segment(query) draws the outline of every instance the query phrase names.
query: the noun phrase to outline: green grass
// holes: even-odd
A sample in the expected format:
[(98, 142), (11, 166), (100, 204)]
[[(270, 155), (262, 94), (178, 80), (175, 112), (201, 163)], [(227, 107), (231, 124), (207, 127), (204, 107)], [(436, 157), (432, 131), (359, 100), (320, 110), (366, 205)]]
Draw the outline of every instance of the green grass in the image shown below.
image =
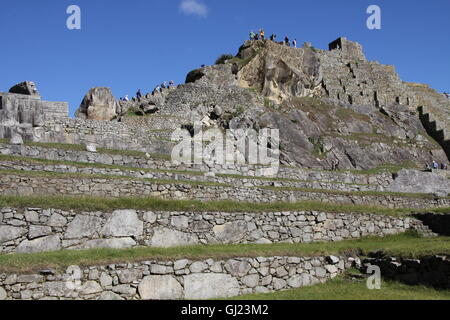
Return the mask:
[(117, 180), (121, 180), (144, 181), (159, 185), (164, 184), (177, 184), (175, 185), (186, 184), (196, 186), (202, 185), (203, 186), (212, 186), (231, 187), (231, 185), (211, 182), (195, 181), (182, 180), (166, 179), (159, 179), (143, 178), (127, 176), (116, 175), (110, 174), (96, 174), (74, 173), (51, 172), (41, 171), (26, 171), (11, 169), (7, 169), (3, 170), (0, 170), (1, 173), (16, 175), (24, 177), (46, 177), (66, 179), (66, 178), (87, 179)]
[(357, 240), (352, 240), (330, 243), (292, 244), (282, 243), (266, 245), (247, 244), (243, 245), (220, 245), (194, 246), (164, 249), (143, 247), (139, 248), (118, 250), (110, 249), (101, 249), (77, 251), (70, 250), (32, 254), (20, 254), (0, 255), (0, 272), (30, 272), (50, 268), (62, 269), (72, 265), (86, 266), (128, 262), (128, 263), (152, 260), (203, 259), (213, 258), (218, 259), (224, 259), (241, 257), (302, 256), (312, 256), (336, 254), (352, 254), (366, 255), (371, 252), (382, 250), (389, 254), (401, 257), (419, 257), (424, 255), (443, 254), (450, 254), (450, 238), (422, 238), (412, 232), (383, 238), (370, 237)]
[(353, 280), (345, 276), (341, 276), (324, 284), (320, 284), (308, 287), (264, 294), (257, 294), (241, 296), (229, 300), (324, 300), (450, 300), (450, 290), (438, 290), (423, 286), (411, 286), (397, 282), (389, 281), (382, 281), (381, 290), (369, 290), (365, 280)]
[[(414, 162), (410, 161), (405, 161), (399, 164), (383, 164), (375, 168), (366, 170), (349, 170), (349, 172), (356, 174), (371, 175), (380, 174), (378, 173), (388, 172), (394, 174), (399, 172), (400, 170), (405, 169), (418, 169), (417, 165)], [(339, 171), (342, 172), (347, 172), (345, 171)]]
[(77, 212), (96, 211), (108, 212), (121, 209), (130, 209), (152, 211), (200, 212), (219, 212), (242, 213), (279, 212), (317, 211), (335, 213), (374, 214), (392, 216), (407, 216), (419, 212), (428, 212), (440, 214), (446, 214), (450, 213), (450, 208), (429, 209), (425, 210), (409, 209), (392, 209), (384, 207), (362, 205), (340, 204), (334, 204), (308, 201), (293, 203), (280, 202), (267, 204), (229, 201), (212, 201), (206, 202), (195, 200), (165, 200), (157, 198), (130, 198), (128, 197), (116, 198), (66, 196), (14, 196), (0, 195), (0, 207), (8, 207), (20, 209), (29, 208), (39, 208), (48, 209), (52, 208), (66, 210), (73, 210)]

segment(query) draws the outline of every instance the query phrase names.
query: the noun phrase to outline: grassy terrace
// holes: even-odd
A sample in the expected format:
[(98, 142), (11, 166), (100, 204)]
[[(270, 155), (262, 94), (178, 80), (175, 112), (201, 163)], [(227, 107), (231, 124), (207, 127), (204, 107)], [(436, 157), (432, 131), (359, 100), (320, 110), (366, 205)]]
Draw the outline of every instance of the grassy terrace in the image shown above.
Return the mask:
[(214, 259), (224, 259), (242, 257), (301, 256), (314, 256), (336, 254), (350, 254), (354, 253), (364, 256), (371, 252), (382, 250), (388, 254), (400, 257), (417, 257), (428, 255), (440, 254), (445, 255), (450, 253), (450, 238), (421, 238), (412, 232), (399, 235), (380, 238), (371, 237), (358, 240), (344, 241), (332, 243), (290, 244), (285, 243), (266, 245), (247, 244), (243, 245), (213, 245), (163, 249), (142, 247), (143, 248), (117, 250), (109, 249), (100, 249), (80, 251), (63, 251), (32, 254), (20, 254), (0, 255), (0, 272), (31, 272), (49, 268), (63, 269), (71, 265), (87, 266), (126, 262), (129, 263), (152, 260), (167, 260), (188, 259), (197, 260), (213, 258)]
[[(122, 180), (146, 181), (156, 184), (181, 184), (197, 186), (226, 187), (232, 188), (236, 187), (231, 184), (209, 182), (197, 181), (161, 179), (140, 178), (114, 175), (91, 174), (75, 173), (43, 172), (45, 171), (25, 171), (10, 169), (0, 171), (4, 174), (9, 174), (24, 177), (39, 177), (58, 178), (63, 179), (67, 178), (86, 179)], [(403, 198), (428, 199), (434, 199), (433, 194), (411, 193), (385, 192), (371, 191), (354, 191), (350, 192), (335, 190), (331, 190), (307, 188), (283, 187), (258, 186), (256, 187), (249, 187), (249, 189), (257, 189), (277, 191), (292, 191), (308, 193), (316, 193), (347, 196), (389, 196)], [(445, 199), (450, 199), (450, 197), (441, 197)]]
[[(48, 209), (53, 208), (65, 210), (73, 210), (76, 212), (93, 212), (98, 211), (109, 212), (122, 209), (130, 209), (150, 211), (200, 212), (219, 212), (244, 213), (312, 211), (339, 213), (374, 214), (393, 216), (406, 216), (417, 212), (417, 210), (411, 209), (391, 209), (383, 207), (374, 206), (343, 204), (335, 204), (316, 202), (307, 202), (289, 203), (283, 202), (263, 204), (259, 203), (238, 202), (230, 201), (215, 201), (205, 202), (194, 200), (165, 200), (157, 198), (113, 198), (91, 197), (67, 196), (10, 196), (0, 195), (0, 207), (8, 207), (21, 209), (30, 208), (41, 208)], [(432, 212), (445, 214), (450, 212), (450, 208), (437, 209), (422, 210), (426, 212)]]
[[(82, 145), (75, 144), (53, 143), (47, 143), (26, 141), (23, 143), (27, 146), (32, 146), (53, 149), (65, 150), (74, 151), (86, 151), (86, 146)], [(97, 148), (97, 152), (113, 155), (119, 155), (139, 157), (144, 158), (146, 157), (146, 153), (144, 152), (128, 150), (121, 150), (101, 148)], [(154, 159), (165, 160), (169, 160), (171, 159), (170, 155), (160, 154), (149, 154)], [(0, 139), (0, 143), (9, 144), (9, 139)]]
[(348, 275), (343, 275), (324, 284), (319, 284), (314, 286), (278, 292), (263, 294), (257, 294), (241, 296), (230, 300), (329, 300), (450, 300), (450, 291), (446, 290), (438, 290), (423, 286), (411, 286), (397, 282), (387, 281), (382, 281), (381, 290), (368, 290), (367, 285), (365, 280), (351, 280)]
[[(376, 168), (365, 170), (339, 170), (338, 173), (344, 173), (349, 172), (354, 174), (369, 175), (379, 174), (384, 172), (395, 173), (405, 168), (416, 168), (416, 166), (410, 162), (405, 162), (401, 164), (383, 164)], [(50, 143), (32, 142), (26, 141), (24, 145), (30, 146), (34, 146), (43, 148), (78, 151), (86, 151), (86, 147), (83, 145), (56, 143)], [(146, 158), (146, 154), (143, 152), (127, 150), (117, 150), (102, 148), (97, 148), (97, 152), (113, 155), (123, 155)], [(151, 158), (158, 160), (171, 160), (170, 155), (160, 154), (150, 154)], [(321, 172), (324, 170), (318, 169), (311, 169), (303, 168), (303, 170), (308, 170), (312, 172)], [(9, 139), (0, 139), (0, 143), (9, 144)], [(296, 167), (281, 165), (279, 167), (286, 168), (297, 169)]]
[[(117, 165), (112, 165), (97, 163), (90, 163), (70, 161), (60, 160), (50, 160), (37, 158), (33, 158), (11, 155), (0, 155), (0, 161), (14, 161), (32, 164), (49, 165), (62, 165), (71, 166), (79, 168), (90, 168), (113, 169), (124, 171), (146, 172), (151, 173), (161, 173), (178, 174), (198, 176), (203, 176), (205, 172), (190, 170), (170, 170), (142, 168), (133, 167)], [(216, 176), (225, 178), (268, 181), (291, 182), (307, 182), (311, 183), (311, 181), (271, 177), (256, 177), (231, 174), (217, 174)], [(356, 184), (340, 182), (325, 182), (323, 183), (348, 185), (355, 186), (367, 186), (367, 184)], [(320, 180), (315, 182), (321, 182)]]

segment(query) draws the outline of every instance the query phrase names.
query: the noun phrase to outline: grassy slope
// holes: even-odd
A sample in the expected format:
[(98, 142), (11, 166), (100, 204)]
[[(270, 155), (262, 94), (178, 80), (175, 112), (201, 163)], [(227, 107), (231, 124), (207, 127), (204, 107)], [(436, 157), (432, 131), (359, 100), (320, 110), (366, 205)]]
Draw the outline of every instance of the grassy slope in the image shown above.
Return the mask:
[(63, 251), (32, 254), (22, 254), (0, 255), (0, 272), (28, 272), (51, 268), (65, 268), (71, 265), (87, 266), (92, 265), (106, 265), (111, 263), (136, 262), (150, 260), (204, 259), (224, 259), (241, 257), (300, 256), (311, 256), (337, 254), (346, 254), (357, 253), (363, 255), (376, 251), (382, 250), (390, 254), (401, 257), (419, 257), (424, 255), (441, 254), (450, 254), (450, 238), (421, 238), (414, 234), (407, 233), (383, 238), (370, 237), (357, 240), (352, 240), (330, 243), (292, 244), (283, 243), (266, 245), (247, 244), (243, 245), (221, 245), (195, 246), (163, 249), (142, 247), (143, 248), (117, 250), (109, 249), (101, 249), (77, 251)]
[(450, 300), (450, 291), (433, 289), (423, 286), (411, 286), (396, 282), (387, 281), (383, 281), (380, 290), (369, 290), (366, 285), (366, 281), (353, 281), (344, 277), (340, 277), (326, 283), (308, 287), (278, 292), (263, 294), (258, 294), (242, 296), (232, 299), (235, 300)]

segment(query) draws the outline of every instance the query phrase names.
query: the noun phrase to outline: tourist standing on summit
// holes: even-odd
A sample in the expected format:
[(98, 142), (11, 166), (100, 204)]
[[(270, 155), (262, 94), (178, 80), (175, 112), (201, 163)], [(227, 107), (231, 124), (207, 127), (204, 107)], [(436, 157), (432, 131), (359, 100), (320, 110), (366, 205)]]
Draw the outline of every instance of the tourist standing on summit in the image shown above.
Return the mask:
[(297, 41), (295, 38), (293, 41), (293, 47), (296, 48), (297, 48)]
[(276, 36), (277, 38), (276, 34), (272, 34), (270, 37), (270, 40), (274, 42), (276, 41)]
[(138, 89), (137, 94), (136, 92), (136, 97), (139, 99), (143, 98), (142, 97), (141, 89)]
[(252, 30), (249, 35), (250, 39), (251, 40), (255, 40), (255, 37), (256, 35)]
[(265, 33), (264, 29), (260, 29), (260, 36), (261, 40), (265, 40)]
[(286, 36), (284, 40), (284, 44), (288, 46), (290, 46), (290, 41), (288, 37)]

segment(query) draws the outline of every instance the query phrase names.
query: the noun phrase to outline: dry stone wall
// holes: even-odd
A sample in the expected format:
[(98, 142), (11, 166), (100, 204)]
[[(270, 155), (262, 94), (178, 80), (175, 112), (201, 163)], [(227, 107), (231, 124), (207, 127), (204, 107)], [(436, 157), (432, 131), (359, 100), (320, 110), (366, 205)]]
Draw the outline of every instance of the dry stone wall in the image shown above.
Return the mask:
[(171, 172), (128, 170), (124, 170), (109, 168), (89, 167), (59, 164), (54, 165), (50, 164), (40, 164), (17, 160), (11, 161), (2, 161), (0, 158), (0, 170), (40, 171), (42, 172), (75, 173), (99, 175), (107, 175), (142, 178), (188, 181), (207, 182), (226, 184), (241, 187), (272, 186), (278, 187), (299, 188), (304, 188), (345, 191), (351, 192), (354, 191), (384, 191), (382, 187), (371, 185), (360, 185), (341, 183), (320, 182), (272, 180), (254, 178), (239, 178), (219, 176), (206, 174), (202, 175)]
[(401, 218), (370, 214), (330, 213), (310, 211), (259, 213), (222, 213), (164, 212), (125, 210), (118, 210), (111, 213), (93, 212), (78, 213), (56, 209), (45, 209), (30, 208), (23, 210), (2, 207), (0, 211), (0, 253), (31, 253), (64, 249), (121, 248), (129, 248), (141, 246), (158, 247), (169, 247), (204, 244), (227, 244), (250, 243), (264, 244), (281, 242), (304, 243), (323, 241), (338, 241), (346, 239), (355, 239), (365, 236), (383, 236), (401, 233), (412, 229), (426, 235), (433, 235), (419, 220), (407, 217)]
[(141, 263), (113, 264), (106, 266), (95, 266), (81, 269), (72, 265), (66, 272), (47, 270), (28, 275), (12, 274), (0, 274), (0, 300), (121, 300), (175, 300), (182, 299), (197, 300), (223, 298), (255, 293), (264, 293), (308, 286), (324, 282), (335, 277), (359, 262), (358, 258), (329, 256), (331, 257), (276, 257), (242, 258), (227, 260), (210, 260), (199, 261), (183, 260), (162, 262), (158, 261), (146, 261)]
[(156, 182), (149, 179), (138, 179), (134, 180), (126, 178), (74, 177), (68, 176), (62, 177), (52, 176), (5, 173), (0, 176), (0, 194), (21, 196), (44, 195), (96, 196), (113, 198), (124, 197), (152, 197), (166, 199), (172, 199), (210, 201), (231, 200), (241, 202), (263, 203), (317, 201), (326, 203), (368, 205), (392, 208), (407, 208), (424, 209), (446, 207), (450, 206), (450, 198), (443, 198), (431, 196), (406, 196), (384, 193), (375, 194), (353, 193), (338, 193), (333, 191), (307, 190), (292, 190), (280, 188), (246, 187), (238, 187), (223, 185), (205, 184), (171, 183)]

